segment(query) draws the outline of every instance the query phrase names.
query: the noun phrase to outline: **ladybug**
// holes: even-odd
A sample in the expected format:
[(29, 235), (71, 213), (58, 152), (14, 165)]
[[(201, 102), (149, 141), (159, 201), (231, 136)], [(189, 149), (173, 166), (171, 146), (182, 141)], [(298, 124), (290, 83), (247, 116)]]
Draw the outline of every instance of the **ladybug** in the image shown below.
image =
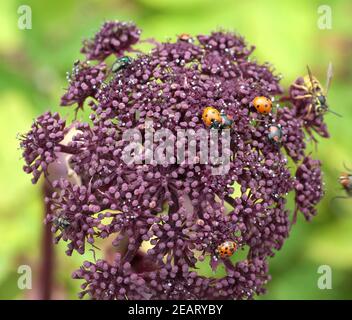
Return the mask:
[(183, 34), (178, 35), (178, 39), (182, 41), (188, 42), (192, 42), (193, 40), (193, 38), (191, 37), (192, 36), (186, 33), (181, 33)]
[(253, 105), (259, 113), (264, 114), (269, 114), (272, 108), (272, 101), (268, 98), (264, 96), (258, 96), (254, 98), (252, 102)]
[(209, 107), (211, 106), (204, 108), (202, 115), (202, 119), (204, 123), (207, 127), (211, 127), (216, 126), (221, 124), (222, 120), (221, 115), (219, 111), (213, 107)]
[(217, 253), (220, 258), (227, 258), (232, 256), (237, 249), (237, 244), (233, 241), (226, 241), (222, 243), (217, 247)]
[(212, 129), (224, 129), (231, 128), (231, 127), (233, 123), (232, 117), (231, 117), (227, 115), (222, 111), (220, 112), (216, 109), (212, 107), (206, 107), (203, 112), (202, 117), (204, 124), (208, 127)]
[(269, 128), (269, 132), (268, 137), (270, 141), (274, 143), (279, 144), (281, 143), (283, 134), (282, 133), (281, 125), (271, 125)]

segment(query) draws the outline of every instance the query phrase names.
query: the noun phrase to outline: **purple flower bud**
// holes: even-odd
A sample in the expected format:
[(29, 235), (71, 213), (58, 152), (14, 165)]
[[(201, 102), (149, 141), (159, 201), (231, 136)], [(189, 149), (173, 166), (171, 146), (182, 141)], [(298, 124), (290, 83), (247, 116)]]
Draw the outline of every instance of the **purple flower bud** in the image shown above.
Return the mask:
[(315, 207), (320, 201), (323, 197), (324, 193), (320, 161), (311, 159), (308, 155), (303, 161), (301, 165), (297, 168), (296, 175), (295, 187), (296, 195), (295, 199), (296, 205), (294, 220), (295, 223), (298, 210), (302, 212), (307, 220), (311, 220), (312, 217), (317, 214)]
[(132, 45), (138, 42), (140, 34), (140, 30), (132, 23), (128, 23), (116, 21), (110, 21), (103, 24), (99, 32), (95, 35), (94, 39), (84, 41), (83, 46), (81, 50), (82, 53), (86, 54), (88, 60), (98, 60), (102, 61), (111, 54), (115, 54), (117, 56), (121, 56), (125, 50), (130, 50)]
[(68, 77), (69, 85), (66, 93), (62, 96), (61, 101), (61, 106), (68, 106), (73, 104), (77, 104), (78, 108), (82, 108), (85, 101), (88, 97), (96, 98), (100, 87), (106, 75), (106, 66), (103, 62), (94, 66), (89, 65), (89, 62), (81, 62), (77, 61), (74, 65), (72, 72)]
[(58, 113), (53, 114), (46, 112), (35, 120), (30, 131), (20, 137), (20, 145), (23, 150), (23, 157), (26, 163), (24, 167), (25, 172), (33, 175), (32, 183), (36, 183), (42, 174), (47, 175), (48, 173), (48, 165), (57, 159), (57, 154), (61, 149), (62, 147), (60, 143), (64, 138), (68, 130), (65, 126), (66, 125), (65, 120), (61, 119)]

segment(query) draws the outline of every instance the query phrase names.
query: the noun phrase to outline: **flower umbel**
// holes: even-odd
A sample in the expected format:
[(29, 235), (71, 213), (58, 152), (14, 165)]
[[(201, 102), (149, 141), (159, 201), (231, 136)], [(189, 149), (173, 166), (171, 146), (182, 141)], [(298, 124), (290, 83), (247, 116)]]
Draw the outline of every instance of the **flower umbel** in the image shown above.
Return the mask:
[[(320, 163), (307, 155), (305, 137), (311, 128), (324, 136), (328, 136), (323, 116), (306, 120), (303, 109), (305, 105), (289, 100), (283, 107), (277, 103), (283, 91), (279, 84), (280, 76), (276, 75), (269, 64), (260, 64), (249, 58), (255, 47), (247, 46), (243, 38), (233, 33), (220, 31), (205, 35), (163, 43), (149, 41), (155, 46), (148, 54), (140, 52), (112, 73), (107, 59), (111, 54), (119, 57), (138, 52), (133, 47), (139, 40), (140, 30), (132, 23), (106, 22), (94, 38), (85, 42), (81, 51), (88, 59), (76, 65), (67, 92), (62, 98), (62, 105), (77, 104), (81, 109), (89, 96), (95, 100), (87, 104), (90, 114), (90, 122), (77, 121), (67, 127), (57, 114), (46, 113), (37, 119), (28, 134), (23, 136), (21, 145), (26, 163), (25, 171), (34, 175), (33, 182), (37, 182), (42, 173), (46, 174), (48, 164), (57, 161), (57, 153), (65, 154), (70, 171), (79, 177), (77, 184), (64, 178), (53, 182), (53, 194), (47, 198), (51, 210), (45, 222), (53, 224), (52, 231), (58, 234), (55, 241), (69, 241), (67, 255), (76, 250), (82, 255), (89, 245), (109, 242), (115, 257), (106, 256), (94, 262), (86, 262), (72, 277), (83, 280), (81, 297), (87, 294), (93, 299), (250, 299), (265, 292), (265, 285), (270, 278), (268, 274), (268, 258), (274, 256), (289, 235), (291, 224), (285, 198), (290, 191), (296, 191), (294, 220), (299, 210), (308, 220), (317, 213), (315, 208), (324, 194)], [(195, 151), (190, 162), (187, 156), (180, 163), (147, 161), (149, 155), (146, 147), (147, 137), (150, 132), (156, 133), (160, 129), (167, 129), (168, 137), (176, 137), (179, 130), (218, 130), (219, 136), (229, 135), (230, 143), (223, 150), (229, 157), (228, 170), (214, 176), (211, 162), (200, 162), (201, 150), (198, 144), (204, 136), (198, 136), (194, 141)], [(123, 136), (134, 129), (134, 136), (143, 136), (138, 162), (125, 162), (123, 155), (127, 144)], [(212, 129), (204, 125), (202, 118), (203, 110), (210, 106), (228, 119), (229, 128)], [(227, 274), (222, 278), (207, 276), (202, 271), (207, 265), (214, 270), (223, 263)], [(263, 96), (270, 107), (266, 113), (260, 113), (253, 105), (254, 98)], [(69, 128), (75, 126), (76, 133), (68, 143), (61, 144)], [(296, 173), (290, 172), (289, 157), (298, 166)], [(184, 137), (174, 143), (177, 148), (183, 146), (188, 139)], [(280, 134), (275, 141), (269, 136), (276, 127)], [(238, 261), (238, 251), (243, 251), (246, 256), (242, 261)], [(220, 256), (218, 248), (225, 245), (224, 254)], [(97, 64), (88, 64), (88, 60), (98, 60)], [(158, 149), (159, 156), (166, 150)], [(233, 249), (228, 252), (225, 243)]]

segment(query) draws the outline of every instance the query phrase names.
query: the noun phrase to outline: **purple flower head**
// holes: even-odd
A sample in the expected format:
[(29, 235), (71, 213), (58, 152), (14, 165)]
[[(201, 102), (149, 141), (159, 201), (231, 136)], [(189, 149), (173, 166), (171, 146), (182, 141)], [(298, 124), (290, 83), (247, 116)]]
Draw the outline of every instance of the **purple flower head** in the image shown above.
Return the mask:
[(295, 161), (301, 160), (304, 155), (304, 151), (306, 146), (304, 139), (304, 134), (303, 129), (304, 123), (302, 119), (298, 118), (292, 109), (286, 107), (278, 109), (278, 122), (282, 127), (283, 135), (282, 144), (289, 156)]
[[(65, 96), (68, 101), (82, 106), (88, 95), (96, 100), (90, 104), (90, 122), (75, 122), (75, 134), (63, 145), (59, 144), (66, 132), (65, 123), (54, 117), (59, 125), (47, 129), (46, 119), (52, 119), (49, 113), (37, 119), (43, 129), (37, 134), (37, 124), (21, 143), (27, 164), (26, 171), (40, 175), (40, 167), (55, 160), (57, 152), (64, 153), (69, 171), (78, 177), (76, 184), (65, 179), (55, 182), (53, 195), (47, 198), (51, 208), (47, 220), (53, 224), (53, 232), (58, 232), (57, 240), (69, 241), (67, 254), (75, 250), (82, 254), (98, 238), (108, 246), (114, 257), (106, 255), (94, 263), (88, 261), (74, 274), (74, 278), (84, 280), (81, 296), (88, 294), (92, 299), (250, 299), (265, 292), (265, 284), (271, 278), (268, 274), (268, 258), (274, 256), (289, 235), (291, 224), (286, 199), (287, 194), (296, 190), (294, 221), (298, 210), (308, 219), (316, 213), (315, 207), (323, 196), (320, 163), (306, 155), (306, 133), (324, 128), (323, 117), (306, 119), (303, 113), (307, 111), (303, 101), (290, 99), (285, 106), (278, 103), (283, 91), (279, 83), (280, 78), (269, 63), (261, 64), (249, 58), (255, 47), (246, 44), (243, 38), (233, 33), (221, 31), (192, 37), (192, 42), (179, 39), (175, 42), (159, 43), (153, 40), (154, 47), (148, 54), (140, 53), (107, 78), (104, 70), (110, 67), (105, 59), (112, 53), (119, 57), (128, 53), (139, 39), (139, 31), (134, 25), (117, 22), (106, 22), (93, 40), (86, 42), (82, 51), (90, 59), (100, 60), (99, 64), (88, 68), (83, 61)], [(211, 129), (201, 120), (205, 107), (213, 107), (230, 122), (229, 128)], [(258, 96), (270, 97), (273, 108), (269, 114), (261, 114), (251, 103)], [(226, 275), (220, 278), (203, 274), (205, 268), (216, 270), (219, 265), (225, 266)], [(219, 249), (225, 243), (232, 244), (236, 252), (224, 256)], [(299, 166), (295, 175), (290, 170), (289, 157)], [(273, 128), (281, 131), (278, 141), (272, 141)], [(59, 136), (51, 134), (55, 127)], [(245, 258), (240, 262), (238, 251)]]
[(87, 294), (93, 299), (100, 300), (112, 300), (116, 299), (120, 300), (131, 299), (148, 299), (151, 295), (151, 290), (146, 284), (145, 279), (140, 275), (134, 272), (130, 263), (126, 262), (124, 264), (123, 260), (118, 253), (112, 265), (103, 260), (99, 260), (94, 263), (87, 261), (86, 260), (81, 268), (73, 273), (73, 278), (85, 280), (85, 283), (80, 287), (84, 290), (79, 294), (82, 297)]
[(57, 153), (60, 152), (62, 146), (60, 144), (64, 138), (67, 131), (65, 127), (65, 120), (61, 119), (58, 113), (51, 114), (50, 112), (46, 112), (35, 120), (30, 131), (26, 134), (20, 137), (21, 141), (20, 145), (23, 150), (23, 157), (26, 163), (24, 167), (25, 172), (33, 175), (32, 183), (36, 183), (43, 172), (46, 176), (48, 172), (48, 165), (57, 159)]
[(89, 61), (85, 62), (76, 61), (74, 65), (72, 72), (68, 77), (69, 86), (66, 93), (62, 96), (61, 101), (61, 106), (68, 106), (73, 104), (77, 104), (78, 108), (82, 108), (85, 101), (88, 97), (96, 98), (99, 89), (106, 75), (106, 66), (104, 63), (100, 63), (94, 66), (90, 65)]
[(248, 57), (253, 51), (255, 49), (254, 45), (248, 48), (244, 40), (241, 36), (228, 32), (224, 32), (213, 32), (209, 35), (201, 35), (197, 37), (200, 44), (211, 52), (223, 52), (231, 56), (235, 59)]
[(307, 220), (311, 220), (312, 217), (317, 214), (315, 207), (319, 202), (322, 198), (324, 194), (323, 182), (322, 181), (321, 164), (319, 160), (314, 160), (308, 156), (303, 160), (302, 164), (298, 167), (296, 172), (295, 189), (296, 194), (295, 199), (296, 205), (295, 214), (295, 218), (298, 210), (302, 212)]
[(85, 40), (81, 52), (85, 54), (88, 60), (96, 60), (103, 61), (107, 57), (112, 54), (117, 56), (121, 56), (126, 51), (131, 50), (131, 46), (138, 42), (140, 34), (140, 30), (132, 23), (128, 23), (116, 21), (110, 21), (103, 24), (99, 32), (95, 35), (94, 39)]
[[(80, 254), (84, 253), (86, 239), (90, 244), (94, 244), (94, 237), (97, 236), (96, 228), (98, 227), (104, 215), (100, 214), (98, 218), (95, 214), (101, 211), (101, 209), (94, 194), (91, 193), (90, 186), (86, 187), (72, 184), (66, 180), (63, 179), (53, 182), (52, 187), (57, 190), (53, 192), (50, 198), (45, 198), (50, 207), (50, 211), (45, 220), (52, 223), (52, 230), (54, 233), (59, 231), (59, 235), (54, 239), (57, 243), (61, 238), (65, 241), (69, 241), (67, 254), (71, 255), (73, 250), (77, 250)], [(64, 224), (60, 223), (62, 220)]]
[(250, 260), (245, 260), (238, 263), (230, 269), (227, 270), (228, 274), (226, 277), (214, 280), (209, 286), (205, 297), (208, 299), (220, 299), (224, 300), (235, 299), (251, 299), (254, 295), (266, 293), (265, 292), (264, 286), (270, 278), (268, 275), (268, 269), (267, 262), (257, 258)]

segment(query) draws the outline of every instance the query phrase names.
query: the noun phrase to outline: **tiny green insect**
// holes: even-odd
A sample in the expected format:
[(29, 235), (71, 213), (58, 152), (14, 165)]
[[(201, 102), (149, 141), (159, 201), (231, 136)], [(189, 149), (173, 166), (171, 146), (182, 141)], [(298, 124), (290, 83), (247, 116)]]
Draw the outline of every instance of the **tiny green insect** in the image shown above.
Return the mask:
[(124, 68), (132, 63), (132, 59), (131, 58), (127, 56), (124, 56), (117, 59), (112, 66), (112, 69), (111, 69), (113, 73), (117, 73), (118, 72)]

